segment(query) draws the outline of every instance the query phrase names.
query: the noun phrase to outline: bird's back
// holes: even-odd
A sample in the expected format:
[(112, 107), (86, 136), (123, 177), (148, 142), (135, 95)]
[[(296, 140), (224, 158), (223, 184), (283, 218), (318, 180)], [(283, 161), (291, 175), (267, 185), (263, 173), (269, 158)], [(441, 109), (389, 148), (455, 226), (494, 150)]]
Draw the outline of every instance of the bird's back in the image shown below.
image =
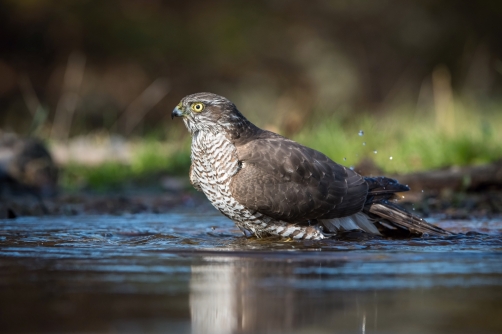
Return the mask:
[(236, 146), (238, 159), (242, 162), (243, 168), (232, 178), (231, 189), (232, 195), (245, 206), (274, 218), (289, 221), (303, 222), (307, 220), (340, 217), (347, 216), (361, 211), (366, 199), (368, 187), (363, 177), (351, 170), (334, 162), (322, 153), (276, 134), (266, 131), (262, 131), (252, 140), (243, 140), (244, 144)]

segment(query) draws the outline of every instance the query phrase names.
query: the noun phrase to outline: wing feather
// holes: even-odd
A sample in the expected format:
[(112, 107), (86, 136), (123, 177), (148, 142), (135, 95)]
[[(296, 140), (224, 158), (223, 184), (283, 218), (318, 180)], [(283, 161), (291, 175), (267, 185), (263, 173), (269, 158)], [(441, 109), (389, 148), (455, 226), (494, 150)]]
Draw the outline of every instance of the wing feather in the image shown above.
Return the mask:
[(364, 205), (368, 191), (368, 186), (363, 177), (353, 171), (335, 163), (322, 153), (265, 130), (258, 138), (237, 147), (237, 153), (243, 167), (233, 178), (230, 187), (232, 194), (238, 202), (250, 209), (280, 220), (300, 222), (313, 219), (327, 219), (347, 216), (361, 211)]

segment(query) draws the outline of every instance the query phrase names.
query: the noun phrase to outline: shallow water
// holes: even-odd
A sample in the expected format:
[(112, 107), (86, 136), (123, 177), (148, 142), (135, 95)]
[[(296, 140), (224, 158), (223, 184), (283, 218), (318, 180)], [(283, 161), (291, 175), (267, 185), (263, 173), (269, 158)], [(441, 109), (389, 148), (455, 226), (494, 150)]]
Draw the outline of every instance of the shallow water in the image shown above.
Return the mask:
[(404, 240), (366, 239), (348, 238), (319, 242), (285, 242), (269, 239), (244, 239), (230, 221), (218, 214), (201, 215), (181, 213), (166, 215), (94, 216), (27, 218), (0, 221), (0, 326), (3, 332), (83, 332), (260, 333), (502, 333), (502, 218), (466, 221), (432, 220), (442, 227), (462, 233), (454, 237)]

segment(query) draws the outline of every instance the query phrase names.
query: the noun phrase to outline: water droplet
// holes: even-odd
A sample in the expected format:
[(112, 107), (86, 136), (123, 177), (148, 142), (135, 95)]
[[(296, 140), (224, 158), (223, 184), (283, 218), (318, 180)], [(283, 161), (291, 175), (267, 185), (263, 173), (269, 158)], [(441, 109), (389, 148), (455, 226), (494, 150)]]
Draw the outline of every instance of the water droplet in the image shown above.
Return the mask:
[(358, 133), (359, 136), (363, 136), (364, 135), (364, 131), (362, 130), (361, 129)]
[(343, 160), (346, 161), (346, 157), (344, 157)]
[(374, 150), (373, 153), (376, 154), (377, 154), (377, 150)]
[(413, 211), (415, 211), (415, 208), (412, 208)]
[(354, 170), (354, 166), (352, 166), (348, 167), (352, 170)]
[(393, 158), (391, 155), (389, 159), (392, 160)]
[(362, 145), (365, 146), (366, 144), (366, 142), (363, 142)]

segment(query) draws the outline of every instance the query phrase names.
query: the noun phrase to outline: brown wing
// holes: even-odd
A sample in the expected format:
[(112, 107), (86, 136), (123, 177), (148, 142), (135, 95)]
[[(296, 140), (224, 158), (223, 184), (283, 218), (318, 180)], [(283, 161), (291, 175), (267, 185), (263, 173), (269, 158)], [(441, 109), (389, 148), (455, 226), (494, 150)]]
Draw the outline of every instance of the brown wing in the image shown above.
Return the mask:
[(233, 177), (230, 191), (237, 201), (249, 209), (259, 212), (274, 218), (292, 222), (299, 222), (311, 219), (324, 219), (347, 216), (361, 211), (367, 196), (368, 186), (363, 177), (353, 171), (335, 163), (322, 153), (306, 147), (273, 133), (264, 131), (257, 139), (248, 142), (241, 146), (237, 146), (238, 157), (242, 164), (242, 169)]

